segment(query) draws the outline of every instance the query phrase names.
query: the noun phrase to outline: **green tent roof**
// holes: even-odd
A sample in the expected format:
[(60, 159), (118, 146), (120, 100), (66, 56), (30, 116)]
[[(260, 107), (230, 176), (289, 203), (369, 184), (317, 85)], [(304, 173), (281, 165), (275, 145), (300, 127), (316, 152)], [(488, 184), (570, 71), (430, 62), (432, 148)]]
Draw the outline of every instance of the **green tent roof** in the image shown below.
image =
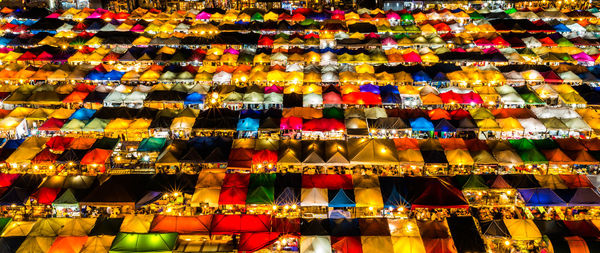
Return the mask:
[(248, 194), (246, 199), (246, 203), (249, 204), (270, 204), (274, 203), (274, 187), (267, 187), (259, 186), (261, 187), (253, 188), (249, 188)]
[(454, 178), (460, 184), (458, 185), (462, 185), (461, 189), (464, 190), (485, 190), (490, 188), (485, 184), (485, 182), (484, 178), (479, 175), (459, 175)]
[(401, 19), (404, 21), (410, 20), (414, 20), (414, 17), (409, 13), (405, 13), (401, 15)]
[(86, 124), (85, 122), (78, 119), (73, 119), (68, 122), (69, 123), (64, 124), (62, 128), (61, 127), (61, 131), (72, 131), (81, 130)]
[(105, 127), (107, 126), (110, 121), (109, 119), (105, 119), (95, 118), (87, 124), (82, 130), (87, 131), (101, 131), (103, 132)]
[(67, 189), (66, 191), (53, 201), (52, 206), (57, 207), (73, 208), (77, 208), (79, 206), (79, 202), (76, 197), (73, 189)]
[(143, 139), (139, 145), (137, 150), (140, 152), (160, 152), (163, 148), (165, 146), (166, 140), (165, 138), (161, 138), (149, 137), (151, 138), (147, 138)]
[(469, 15), (471, 19), (482, 19), (484, 18), (481, 14), (476, 11), (473, 12), (469, 14)]
[(529, 164), (533, 163), (536, 164), (543, 163), (547, 163), (547, 161), (545, 157), (541, 152), (536, 149), (531, 149), (529, 150), (519, 151), (520, 156), (524, 163), (529, 163)]
[(331, 107), (327, 108), (324, 108), (322, 112), (323, 114), (323, 118), (338, 119), (344, 119), (344, 113), (343, 109), (335, 107)]
[(534, 140), (532, 140), (532, 141), (536, 148), (541, 149), (554, 149), (559, 148), (559, 146), (554, 140), (547, 138), (546, 139)]
[(276, 177), (276, 174), (251, 174), (250, 176), (248, 190), (248, 195), (245, 203), (252, 204), (270, 204), (274, 202), (274, 185)]
[(556, 41), (556, 42), (558, 46), (569, 47), (570, 47), (575, 45), (567, 39), (563, 37), (562, 37), (557, 40)]
[(258, 12), (254, 13), (251, 17), (251, 20), (254, 21), (262, 21), (264, 18), (262, 14)]
[(12, 218), (8, 217), (9, 218), (0, 218), (0, 231), (4, 231), (3, 230), (6, 226), (6, 225), (12, 221)]
[(505, 10), (505, 13), (508, 14), (512, 14), (517, 12), (517, 11), (513, 6), (513, 8)]
[(518, 151), (523, 151), (528, 150), (535, 149), (535, 145), (534, 144), (531, 140), (522, 138), (522, 139), (513, 140), (509, 140), (509, 143)]
[(526, 93), (524, 94), (520, 94), (521, 98), (526, 102), (526, 104), (532, 105), (545, 104), (544, 102), (533, 93)]
[(177, 233), (150, 233), (146, 234), (132, 233), (119, 233), (113, 241), (109, 253), (121, 253), (144, 252), (163, 253), (172, 252), (175, 247), (177, 241), (178, 235)]

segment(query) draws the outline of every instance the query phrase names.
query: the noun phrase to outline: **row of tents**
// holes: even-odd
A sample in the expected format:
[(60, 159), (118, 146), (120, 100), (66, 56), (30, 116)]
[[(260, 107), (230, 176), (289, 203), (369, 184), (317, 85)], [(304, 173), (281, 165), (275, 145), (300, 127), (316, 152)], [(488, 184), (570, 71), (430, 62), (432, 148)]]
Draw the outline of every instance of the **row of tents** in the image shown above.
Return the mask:
[(249, 8), (241, 10), (230, 9), (226, 10), (218, 8), (208, 8), (201, 10), (194, 9), (185, 11), (164, 12), (160, 10), (138, 8), (129, 13), (122, 12), (117, 13), (99, 8), (95, 9), (86, 8), (82, 9), (71, 8), (67, 10), (58, 10), (54, 12), (39, 8), (35, 8), (26, 10), (20, 9), (3, 8), (0, 12), (4, 19), (15, 19), (25, 21), (38, 19), (42, 17), (64, 20), (73, 20), (78, 21), (89, 19), (143, 20), (148, 21), (159, 20), (163, 21), (174, 20), (180, 21), (197, 19), (204, 20), (227, 21), (232, 22), (249, 19), (264, 21), (286, 19), (302, 17), (322, 21), (327, 19), (354, 20), (388, 19), (392, 20), (415, 21), (419, 22), (429, 19), (439, 20), (488, 19), (508, 18), (523, 19), (556, 19), (560, 20), (573, 19), (595, 18), (598, 12), (597, 7), (586, 10), (576, 10), (549, 8), (517, 9), (513, 8), (507, 9), (490, 9), (484, 7), (477, 9), (445, 9), (409, 10), (403, 9), (399, 11), (361, 8), (354, 11), (350, 10), (324, 10), (320, 12), (307, 8), (297, 8), (290, 12), (280, 9), (267, 10), (256, 8)]
[[(513, 205), (550, 207), (554, 206), (591, 207), (600, 205), (600, 196), (597, 191), (598, 176), (574, 175), (537, 175), (525, 174), (491, 175), (465, 175), (450, 177), (397, 177), (365, 175), (331, 174), (305, 175), (292, 173), (280, 174), (255, 174), (202, 172), (197, 175), (188, 174), (172, 175), (165, 174), (145, 175), (80, 176), (49, 176), (29, 174), (1, 174), (3, 192), (0, 198), (0, 204), (4, 206), (24, 206), (31, 198), (41, 205), (50, 205), (56, 208), (71, 208), (78, 211), (81, 206), (128, 206), (138, 208), (151, 204), (170, 194), (187, 196), (184, 204), (194, 207), (203, 206), (215, 207), (228, 205), (254, 207), (259, 206), (274, 207), (315, 207), (356, 208), (380, 210), (387, 208), (469, 208), (470, 204), (462, 191), (507, 191), (512, 190), (518, 194)], [(346, 217), (339, 214), (330, 214), (334, 217)]]
[[(446, 110), (439, 108), (429, 110), (419, 109), (386, 109), (382, 107), (356, 108), (343, 109), (335, 107), (320, 109), (309, 107), (287, 107), (283, 109), (247, 110), (235, 111), (228, 109), (213, 109), (200, 110), (188, 108), (180, 110), (165, 109), (161, 110), (146, 107), (139, 109), (127, 107), (103, 107), (99, 109), (36, 109), (25, 107), (17, 107), (12, 110), (1, 110), (0, 128), (7, 138), (25, 137), (30, 133), (41, 131), (50, 135), (57, 133), (69, 134), (94, 133), (111, 137), (118, 137), (123, 134), (132, 139), (138, 135), (142, 137), (161, 136), (166, 133), (209, 131), (220, 130), (227, 132), (278, 132), (282, 130), (300, 130), (310, 132), (340, 131), (352, 136), (367, 136), (394, 131), (401, 137), (413, 133), (430, 133), (428, 137), (433, 137), (433, 132), (443, 133), (469, 132), (473, 133), (486, 132), (504, 133), (506, 138), (517, 138), (525, 136), (535, 139), (550, 137), (557, 138), (587, 136), (593, 136), (593, 131), (598, 128), (596, 123), (600, 117), (596, 110), (587, 108), (574, 110), (567, 107), (537, 107), (532, 109), (518, 108), (506, 108), (490, 110), (486, 108)], [(451, 137), (455, 135), (444, 136), (439, 133), (439, 137)]]
[[(83, 30), (96, 31), (102, 29), (106, 23), (112, 24), (114, 29), (122, 23), (126, 24), (137, 31), (153, 32), (166, 31), (182, 31), (191, 26), (185, 24), (195, 22), (209, 22), (239, 24), (254, 22), (271, 22), (284, 21), (307, 25), (325, 21), (345, 21), (350, 25), (357, 22), (364, 22), (358, 24), (387, 25), (395, 25), (399, 23), (421, 23), (428, 20), (435, 20), (464, 23), (474, 21), (492, 21), (506, 20), (518, 23), (519, 28), (533, 30), (530, 26), (552, 20), (561, 21), (578, 21), (583, 26), (590, 25), (589, 20), (595, 20), (596, 18), (593, 13), (585, 11), (573, 11), (566, 14), (553, 9), (546, 12), (540, 12), (541, 17), (530, 11), (504, 10), (496, 10), (492, 13), (485, 9), (479, 11), (471, 10), (470, 15), (459, 9), (451, 11), (446, 9), (439, 12), (432, 9), (425, 12), (419, 12), (411, 13), (404, 10), (399, 12), (389, 11), (385, 12), (378, 9), (372, 11), (364, 10), (357, 12), (337, 10), (318, 12), (305, 8), (297, 9), (289, 13), (281, 9), (274, 9), (268, 12), (255, 8), (251, 8), (242, 11), (232, 10), (225, 11), (216, 9), (204, 10), (205, 11), (193, 10), (186, 12), (180, 11), (169, 13), (152, 10), (135, 9), (131, 16), (126, 13), (114, 13), (101, 9), (94, 10), (88, 9), (81, 10), (71, 9), (61, 13), (57, 12), (46, 15), (42, 10), (37, 10), (39, 16), (25, 19), (17, 17), (10, 9), (4, 8), (2, 13), (3, 19), (16, 26), (23, 26), (36, 32), (52, 30)], [(502, 24), (502, 28), (506, 29), (506, 24)], [(534, 24), (530, 20), (537, 21)], [(548, 29), (552, 29), (551, 25)]]
[[(538, 221), (515, 219), (508, 219), (479, 222), (480, 232), (476, 221), (469, 217), (449, 218), (443, 221), (416, 221), (412, 219), (311, 219), (279, 219), (256, 215), (152, 216), (130, 215), (123, 218), (97, 219), (93, 218), (73, 218), (67, 219), (51, 218), (30, 222), (3, 220), (4, 228), (3, 235), (0, 239), (6, 252), (25, 252), (33, 250), (43, 252), (201, 252), (213, 250), (230, 251), (235, 249), (245, 252), (252, 252), (267, 248), (286, 240), (296, 240), (295, 245), (288, 249), (303, 252), (343, 252), (347, 253), (374, 252), (485, 252), (492, 242), (482, 238), (501, 239), (511, 239), (515, 241), (527, 241), (540, 240), (545, 236), (555, 250), (583, 250), (592, 252), (598, 249), (598, 243), (593, 239), (598, 237), (597, 220), (589, 221)], [(205, 241), (211, 237), (197, 235), (209, 233), (221, 234), (226, 233), (239, 234), (240, 238), (239, 244), (235, 245), (230, 241), (210, 244)], [(240, 228), (242, 221), (244, 226)]]
[[(121, 65), (113, 65), (102, 63), (94, 65), (48, 64), (41, 66), (14, 63), (5, 65), (0, 72), (0, 78), (6, 82), (44, 81), (53, 82), (65, 81), (122, 82), (141, 82), (151, 84), (156, 82), (169, 83), (182, 83), (197, 82), (209, 84), (256, 84), (265, 85), (270, 84), (289, 85), (331, 83), (354, 84), (378, 84), (417, 85), (430, 84), (436, 86), (460, 85), (465, 86), (478, 86), (484, 84), (495, 86), (503, 84), (521, 85), (526, 84), (559, 84), (564, 83), (576, 85), (584, 84), (597, 84), (598, 68), (568, 65), (558, 65), (553, 68), (541, 65), (511, 65), (503, 67), (460, 67), (453, 64), (436, 64), (430, 67), (416, 66), (375, 66), (367, 64), (351, 65), (336, 65), (335, 54), (327, 52), (320, 55), (312, 51), (304, 54), (318, 63), (326, 61), (324, 65), (310, 64), (305, 67), (303, 63), (289, 62), (286, 54), (276, 53), (270, 56), (263, 53), (253, 56), (254, 60), (250, 59), (250, 63), (237, 65), (235, 61), (230, 65), (194, 67), (190, 65), (183, 67), (175, 64), (161, 65), (156, 64), (129, 71), (120, 71)], [(345, 56), (367, 62), (362, 56), (369, 57), (363, 53), (352, 55), (345, 53), (339, 57)]]
[[(579, 63), (587, 65), (594, 65), (598, 57), (598, 42), (580, 37), (566, 38), (558, 34), (540, 36), (520, 33), (513, 33), (502, 36), (479, 37), (470, 35), (448, 36), (411, 36), (397, 35), (389, 37), (382, 37), (376, 34), (347, 34), (339, 33), (334, 36), (307, 34), (281, 34), (273, 35), (246, 34), (234, 32), (223, 32), (210, 39), (198, 37), (172, 38), (167, 39), (139, 37), (123, 32), (115, 32), (108, 34), (96, 34), (106, 39), (78, 37), (72, 39), (49, 37), (39, 38), (44, 34), (38, 34), (31, 38), (10, 37), (0, 37), (0, 44), (4, 46), (0, 52), (0, 57), (3, 62), (32, 63), (38, 64), (50, 63), (90, 63), (111, 62), (130, 64), (134, 61), (144, 63), (155, 62), (159, 63), (224, 64), (253, 64), (275, 60), (281, 63), (289, 62), (330, 64), (343, 63), (355, 64), (364, 62), (374, 64), (425, 63), (448, 62), (457, 63), (462, 60), (495, 64), (518, 63), (522, 64), (541, 63), (547, 64), (568, 63)], [(211, 45), (218, 46), (224, 44), (232, 46), (241, 45), (258, 47), (257, 52), (246, 50), (240, 52), (233, 48), (225, 49), (214, 48), (206, 49), (195, 47)], [(260, 54), (290, 51), (290, 57), (278, 53), (274, 59), (269, 59), (269, 55)], [(125, 44), (126, 46), (108, 48), (107, 45)], [(369, 51), (359, 48), (380, 48)], [(345, 47), (355, 50), (333, 49)]]

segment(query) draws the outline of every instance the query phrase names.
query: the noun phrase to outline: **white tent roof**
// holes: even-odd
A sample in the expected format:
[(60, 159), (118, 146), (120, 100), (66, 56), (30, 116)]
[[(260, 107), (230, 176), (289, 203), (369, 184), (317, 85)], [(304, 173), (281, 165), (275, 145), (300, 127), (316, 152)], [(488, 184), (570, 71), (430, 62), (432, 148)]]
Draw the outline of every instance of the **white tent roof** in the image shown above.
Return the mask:
[(525, 130), (525, 132), (545, 132), (546, 130), (546, 128), (542, 122), (537, 119), (533, 118), (529, 118), (525, 119), (518, 119), (519, 123), (522, 125)]

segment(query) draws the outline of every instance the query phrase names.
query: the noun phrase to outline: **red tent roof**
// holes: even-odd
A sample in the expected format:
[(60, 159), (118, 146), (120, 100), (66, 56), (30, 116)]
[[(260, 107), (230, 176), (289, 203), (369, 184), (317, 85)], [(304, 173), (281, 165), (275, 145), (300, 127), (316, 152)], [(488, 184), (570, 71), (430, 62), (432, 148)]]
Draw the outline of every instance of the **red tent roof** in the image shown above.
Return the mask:
[(379, 94), (375, 94), (370, 92), (352, 92), (350, 93), (342, 96), (343, 103), (350, 104), (371, 105), (379, 105), (383, 102)]
[(302, 175), (302, 188), (316, 188), (337, 189), (353, 189), (352, 175), (342, 174), (320, 174), (318, 175)]
[(73, 137), (58, 136), (54, 136), (49, 139), (46, 143), (46, 147), (52, 150), (57, 151), (64, 151), (70, 144), (74, 139)]
[(110, 156), (112, 152), (112, 150), (108, 150), (96, 148), (85, 154), (80, 163), (84, 165), (91, 165), (95, 164), (97, 165), (101, 165), (105, 164), (107, 160)]
[(322, 118), (318, 119), (313, 119), (308, 121), (303, 124), (302, 129), (305, 131), (329, 131), (336, 130), (340, 131), (345, 130), (345, 124), (338, 120), (334, 119), (331, 119)]
[(225, 176), (223, 181), (221, 190), (219, 198), (219, 204), (237, 204), (241, 205), (245, 204), (250, 176), (250, 174), (230, 173)]
[(37, 57), (36, 55), (29, 51), (27, 51), (18, 58), (17, 61), (31, 61), (36, 59)]
[(265, 248), (274, 243), (278, 240), (282, 233), (274, 232), (261, 232), (257, 233), (241, 233), (238, 249), (239, 252), (254, 252)]
[(273, 164), (277, 163), (278, 158), (278, 154), (277, 151), (267, 150), (265, 150), (255, 151), (252, 157), (252, 164), (265, 164), (265, 163), (269, 164)]
[(188, 216), (174, 216), (156, 215), (153, 220), (150, 228), (150, 232), (166, 233), (173, 232), (181, 234), (208, 234), (212, 219), (212, 215)]
[(47, 164), (52, 165), (56, 160), (59, 156), (60, 155), (50, 152), (50, 148), (45, 148), (32, 159), (32, 163), (35, 164)]
[(331, 239), (331, 246), (334, 251), (338, 253), (363, 253), (362, 249), (362, 245), (361, 241), (360, 236), (348, 236), (340, 237), (332, 236)]
[(10, 174), (0, 173), (0, 187), (7, 187), (11, 186), (14, 181), (21, 175), (17, 174)]
[(31, 196), (37, 200), (39, 204), (50, 205), (56, 198), (58, 194), (61, 190), (60, 188), (55, 188), (41, 187)]
[(250, 168), (252, 164), (252, 158), (254, 150), (253, 149), (235, 148), (233, 149), (231, 149), (231, 150), (228, 161), (228, 167), (243, 168)]
[(66, 121), (67, 120), (52, 118), (50, 118), (41, 125), (38, 129), (38, 130), (43, 131), (58, 131), (62, 128)]
[(268, 215), (253, 215), (244, 214), (240, 215), (214, 215), (211, 224), (211, 230), (210, 228), (212, 234), (225, 234), (244, 233), (248, 233), (269, 232), (271, 229), (271, 217)]

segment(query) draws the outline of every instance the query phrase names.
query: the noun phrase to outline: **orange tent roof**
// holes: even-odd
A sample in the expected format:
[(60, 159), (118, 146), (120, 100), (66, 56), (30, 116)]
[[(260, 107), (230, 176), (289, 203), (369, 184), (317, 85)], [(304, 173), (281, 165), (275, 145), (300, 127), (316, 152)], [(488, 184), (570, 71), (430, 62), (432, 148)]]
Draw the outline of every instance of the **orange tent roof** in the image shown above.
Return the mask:
[(86, 242), (88, 238), (87, 236), (58, 236), (55, 240), (47, 253), (79, 253), (83, 247)]
[(440, 108), (435, 108), (437, 109), (430, 110), (428, 113), (429, 116), (431, 120), (437, 120), (444, 119), (451, 120), (451, 117), (449, 112), (445, 110)]
[(541, 150), (541, 151), (546, 157), (550, 164), (570, 164), (574, 161), (563, 152), (560, 149), (556, 148), (557, 149), (547, 150)]
[(394, 141), (395, 146), (397, 150), (403, 150), (410, 149), (417, 150), (421, 149), (419, 147), (418, 139), (410, 138), (395, 138)]
[(96, 139), (94, 138), (87, 138), (83, 137), (81, 138), (76, 138), (70, 143), (68, 148), (71, 149), (81, 149), (85, 150), (91, 148), (92, 146), (96, 141)]
[(110, 156), (112, 152), (111, 150), (106, 150), (97, 148), (88, 152), (82, 159), (80, 163), (86, 165), (95, 165), (93, 164), (100, 165), (106, 163), (107, 160)]
[(466, 144), (462, 138), (440, 138), (439, 141), (442, 146), (445, 150), (449, 150), (462, 149), (466, 150), (468, 149)]

